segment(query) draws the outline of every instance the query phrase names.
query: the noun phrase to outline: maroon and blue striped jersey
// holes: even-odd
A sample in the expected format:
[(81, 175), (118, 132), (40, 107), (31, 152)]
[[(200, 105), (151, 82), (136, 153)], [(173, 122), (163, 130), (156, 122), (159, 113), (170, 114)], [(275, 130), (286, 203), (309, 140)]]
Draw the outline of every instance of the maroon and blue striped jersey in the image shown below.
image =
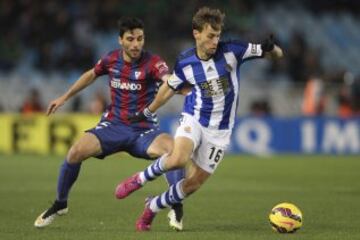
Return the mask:
[(123, 58), (123, 54), (121, 49), (117, 49), (110, 52), (99, 60), (94, 67), (95, 74), (99, 76), (107, 74), (109, 76), (108, 81), (111, 97), (111, 102), (104, 115), (104, 118), (108, 121), (115, 123), (120, 123), (136, 127), (147, 128), (151, 128), (156, 124), (156, 120), (150, 119), (137, 123), (131, 123), (128, 121), (128, 117), (142, 110), (152, 102), (162, 82), (161, 78), (169, 72), (167, 64), (157, 55), (152, 54), (146, 51), (143, 51), (140, 59), (134, 62), (126, 62)]

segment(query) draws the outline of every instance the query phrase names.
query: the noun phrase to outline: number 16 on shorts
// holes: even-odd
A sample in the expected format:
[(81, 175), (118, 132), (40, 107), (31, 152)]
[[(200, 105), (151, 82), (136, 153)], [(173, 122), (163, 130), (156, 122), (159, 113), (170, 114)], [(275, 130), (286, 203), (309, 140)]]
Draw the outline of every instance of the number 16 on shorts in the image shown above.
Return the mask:
[(224, 149), (219, 147), (213, 146), (209, 146), (208, 151), (207, 157), (208, 156), (209, 167), (213, 169), (216, 169), (217, 166), (223, 158), (224, 156)]

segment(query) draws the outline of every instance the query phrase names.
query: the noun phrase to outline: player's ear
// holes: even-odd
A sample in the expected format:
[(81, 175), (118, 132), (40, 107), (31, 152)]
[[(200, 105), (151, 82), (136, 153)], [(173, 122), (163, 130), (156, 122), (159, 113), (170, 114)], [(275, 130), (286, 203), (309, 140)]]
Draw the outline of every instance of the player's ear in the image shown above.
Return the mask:
[(118, 42), (121, 46), (122, 44), (122, 37), (120, 35), (118, 38)]
[(194, 29), (193, 30), (193, 35), (195, 39), (199, 39), (198, 38), (200, 34), (200, 32), (198, 30)]

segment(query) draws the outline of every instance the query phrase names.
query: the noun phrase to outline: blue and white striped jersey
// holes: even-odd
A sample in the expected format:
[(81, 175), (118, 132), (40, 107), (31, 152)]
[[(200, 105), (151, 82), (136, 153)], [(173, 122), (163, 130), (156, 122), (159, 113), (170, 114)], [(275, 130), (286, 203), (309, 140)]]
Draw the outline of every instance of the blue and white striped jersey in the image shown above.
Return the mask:
[(220, 42), (216, 52), (212, 58), (206, 61), (199, 59), (194, 48), (188, 50), (180, 54), (175, 65), (173, 74), (168, 81), (168, 85), (174, 90), (178, 90), (186, 83), (193, 85), (191, 94), (186, 96), (184, 104), (183, 112), (192, 115), (199, 121), (202, 126), (213, 129), (232, 129), (234, 125), (235, 115), (237, 107), (239, 89), (240, 69), (240, 65), (245, 61), (250, 59), (262, 57), (262, 52), (260, 44), (245, 43), (237, 41), (230, 41), (228, 42)]

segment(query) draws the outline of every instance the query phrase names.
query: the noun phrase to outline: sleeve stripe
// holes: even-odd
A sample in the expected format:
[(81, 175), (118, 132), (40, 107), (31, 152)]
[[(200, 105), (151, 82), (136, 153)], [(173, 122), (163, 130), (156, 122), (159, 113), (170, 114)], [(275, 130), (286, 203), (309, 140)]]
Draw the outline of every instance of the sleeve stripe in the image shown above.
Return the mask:
[(243, 60), (250, 58), (250, 59), (262, 57), (263, 56), (263, 52), (260, 44), (255, 44), (249, 43), (247, 48), (243, 56)]
[(168, 83), (170, 82), (168, 81), (167, 80), (167, 84), (173, 91), (177, 91), (177, 89), (176, 89)]
[(174, 91), (175, 89), (175, 91), (179, 89), (183, 83), (184, 83), (182, 79), (179, 78), (176, 74), (177, 73), (173, 73), (170, 77), (167, 82), (170, 88), (171, 87)]

